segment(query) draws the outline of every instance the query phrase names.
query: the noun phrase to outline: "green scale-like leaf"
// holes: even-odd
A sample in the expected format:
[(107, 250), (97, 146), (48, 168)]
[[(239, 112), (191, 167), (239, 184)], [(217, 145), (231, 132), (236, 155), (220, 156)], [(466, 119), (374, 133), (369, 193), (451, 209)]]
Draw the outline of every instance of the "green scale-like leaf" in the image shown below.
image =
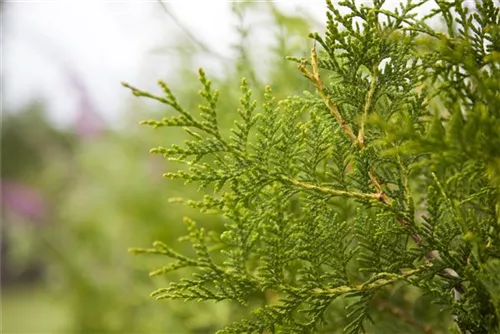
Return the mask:
[[(220, 333), (355, 333), (406, 330), (417, 333), (445, 332), (451, 329), (474, 333), (498, 332), (498, 292), (494, 287), (500, 246), (499, 197), (496, 170), (499, 135), (498, 91), (500, 72), (498, 53), (498, 6), (491, 1), (483, 0), (474, 11), (459, 1), (436, 1), (427, 14), (417, 13), (427, 1), (405, 1), (391, 10), (383, 0), (375, 0), (371, 6), (351, 0), (334, 4), (328, 0), (326, 35), (315, 33), (309, 35), (323, 50), (312, 49), (311, 58), (288, 58), (299, 63), (299, 70), (315, 91), (278, 100), (267, 85), (262, 96), (254, 96), (245, 78), (241, 82), (240, 106), (236, 111), (218, 108), (219, 95), (201, 69), (199, 73), (203, 103), (198, 113), (185, 111), (165, 84), (159, 83), (166, 97), (158, 97), (127, 85), (136, 96), (150, 97), (173, 108), (179, 115), (145, 123), (154, 127), (175, 126), (184, 128), (191, 139), (182, 146), (159, 147), (151, 151), (189, 166), (164, 175), (213, 190), (213, 194), (186, 203), (205, 213), (221, 215), (224, 223), (211, 233), (186, 218), (187, 240), (192, 244), (195, 256), (187, 257), (158, 242), (152, 249), (133, 249), (137, 253), (161, 254), (173, 261), (151, 274), (158, 275), (186, 268), (186, 277), (152, 293), (157, 298), (196, 300), (233, 301), (248, 308), (245, 317), (227, 325)], [(223, 111), (235, 119), (229, 137), (221, 130), (218, 119)], [(444, 21), (446, 33), (438, 32), (429, 26), (436, 17)]]

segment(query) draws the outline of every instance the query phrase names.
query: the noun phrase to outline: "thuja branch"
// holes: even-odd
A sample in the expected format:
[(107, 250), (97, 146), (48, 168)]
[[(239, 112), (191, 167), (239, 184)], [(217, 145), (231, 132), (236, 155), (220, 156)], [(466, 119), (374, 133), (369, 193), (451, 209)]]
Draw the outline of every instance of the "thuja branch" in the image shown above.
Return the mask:
[[(342, 116), (337, 106), (330, 98), (325, 90), (319, 71), (318, 58), (315, 44), (311, 50), (311, 60), (312, 74), (306, 67), (303, 61), (298, 67), (299, 71), (315, 85), (317, 91), (347, 136), (362, 150), (365, 146), (365, 125), (369, 111), (373, 103), (373, 98), (376, 88), (376, 84), (378, 76), (378, 64), (374, 65), (369, 89), (366, 96), (360, 129), (357, 137), (351, 127)], [(347, 192), (335, 191), (330, 194), (335, 195), (364, 199), (377, 199), (386, 206), (390, 206), (393, 200), (383, 191), (382, 184), (376, 174), (374, 169), (370, 167), (369, 178), (372, 184), (378, 193), (374, 194), (351, 193)], [(412, 240), (419, 246), (423, 245), (424, 240), (417, 232), (411, 235)], [(440, 260), (438, 251), (431, 251), (426, 256), (427, 260), (431, 261)], [(407, 200), (407, 205), (409, 204), (410, 190), (407, 184), (407, 177), (403, 176), (405, 196)], [(451, 278), (457, 278), (458, 276), (454, 270), (450, 268), (446, 268), (442, 273)], [(325, 192), (332, 190), (330, 189), (323, 189), (317, 186), (301, 184), (303, 188), (307, 188)], [(399, 219), (398, 222), (401, 226), (407, 226), (411, 223), (406, 219)]]
[[(344, 16), (330, 1), (326, 38), (315, 36), (328, 58), (320, 61), (314, 46), (309, 60), (301, 59), (299, 70), (315, 87), (317, 97), (293, 97), (277, 102), (268, 88), (259, 105), (244, 80), (241, 87), (242, 96), (239, 108), (225, 103), (224, 110), (238, 110), (239, 116), (230, 136), (224, 139), (219, 131), (216, 103), (218, 95), (200, 71), (204, 101), (199, 114), (186, 113), (175, 100), (167, 86), (161, 86), (166, 96), (160, 98), (129, 86), (135, 95), (153, 98), (178, 110), (180, 114), (145, 123), (156, 127), (183, 127), (190, 136), (183, 147), (176, 145), (154, 151), (188, 164), (189, 168), (168, 175), (216, 191), (188, 204), (205, 212), (218, 212), (224, 216), (224, 224), (208, 235), (204, 229), (188, 223), (189, 239), (196, 253), (196, 257), (185, 257), (162, 247), (144, 252), (166, 255), (173, 262), (153, 273), (160, 274), (183, 268), (198, 268), (191, 276), (156, 292), (155, 297), (206, 300), (235, 300), (243, 304), (264, 293), (272, 296), (245, 318), (231, 324), (223, 333), (296, 333), (337, 332), (338, 325), (329, 315), (346, 313), (348, 324), (344, 329), (345, 334), (358, 334), (365, 331), (362, 324), (374, 313), (376, 321), (381, 322), (390, 306), (375, 302), (390, 296), (405, 297), (407, 290), (398, 288), (398, 282), (419, 287), (411, 292), (428, 294), (432, 303), (444, 304), (464, 333), (497, 332), (500, 306), (496, 289), (500, 270), (498, 234), (498, 208), (496, 192), (484, 191), (490, 185), (482, 158), (485, 153), (482, 148), (499, 143), (491, 108), (498, 104), (493, 91), (479, 93), (473, 106), (468, 99), (487, 86), (477, 85), (477, 91), (466, 92), (462, 81), (481, 74), (474, 66), (487, 66), (491, 72), (482, 80), (497, 87), (498, 67), (488, 59), (498, 52), (498, 33), (489, 28), (499, 26), (498, 13), (491, 0), (484, 0), (470, 16), (460, 2), (437, 1), (438, 8), (433, 10), (457, 31), (438, 48), (420, 47), (422, 34), (414, 32), (426, 28), (413, 10), (426, 2), (409, 0), (391, 15), (382, 12), (383, 0), (375, 1), (371, 10), (350, 0), (341, 2), (352, 13)], [(431, 308), (412, 308), (413, 300), (404, 302), (416, 322), (394, 308), (388, 311), (408, 324), (429, 324), (443, 331)], [(431, 97), (451, 115), (448, 119), (426, 117), (432, 112)], [(319, 63), (323, 69), (335, 72), (334, 81), (342, 84), (330, 88), (321, 80)], [(367, 126), (371, 114), (376, 114), (378, 121), (376, 132)], [(360, 67), (365, 65), (371, 73), (367, 78), (360, 74)], [(347, 305), (334, 305), (333, 300), (342, 296)], [(378, 69), (382, 58), (390, 59), (384, 70)], [(417, 220), (415, 212), (426, 212), (425, 217)], [(352, 200), (329, 201), (334, 196)], [(365, 22), (359, 28), (353, 17)], [(374, 15), (387, 15), (387, 20), (380, 20)], [(426, 86), (428, 82), (436, 83), (438, 88)], [(465, 51), (472, 57), (460, 57)], [(376, 293), (386, 289), (390, 294)]]
[[(324, 85), (319, 72), (318, 58), (315, 45), (314, 45), (311, 51), (311, 63), (313, 71), (312, 73), (306, 68), (305, 63), (301, 63), (298, 67), (299, 71), (315, 85), (317, 91), (332, 114), (347, 136), (357, 145), (362, 149), (364, 146), (364, 124), (367, 119), (363, 119), (361, 130), (358, 136), (355, 135), (350, 125), (345, 120), (340, 113), (336, 104), (331, 100), (324, 87)], [(369, 176), (372, 183), (379, 193), (379, 195), (386, 204), (390, 204), (390, 200), (386, 195), (382, 189), (381, 183), (378, 180), (373, 170), (370, 170), (370, 174)], [(372, 82), (370, 86), (370, 90), (367, 95), (367, 101), (364, 109), (364, 113), (367, 113), (372, 103), (373, 94), (376, 86), (377, 73), (375, 68), (373, 73)]]

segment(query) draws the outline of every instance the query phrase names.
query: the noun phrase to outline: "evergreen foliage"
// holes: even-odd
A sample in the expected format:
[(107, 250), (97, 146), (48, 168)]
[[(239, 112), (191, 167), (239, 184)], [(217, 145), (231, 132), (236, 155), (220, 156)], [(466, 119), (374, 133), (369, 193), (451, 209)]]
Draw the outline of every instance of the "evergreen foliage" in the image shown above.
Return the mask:
[[(133, 248), (130, 252), (157, 254), (172, 260), (164, 267), (151, 272), (152, 277), (191, 267), (187, 277), (151, 294), (157, 299), (172, 299), (233, 302), (249, 309), (246, 317), (223, 328), (219, 333), (291, 333), (430, 332), (495, 333), (500, 331), (500, 223), (499, 216), (500, 154), (500, 7), (491, 0), (479, 1), (473, 9), (462, 2), (436, 0), (434, 8), (421, 18), (416, 13), (427, 1), (407, 1), (394, 10), (386, 9), (383, 0), (374, 0), (371, 7), (348, 0), (334, 4), (328, 1), (326, 35), (310, 34), (315, 43), (308, 58), (288, 58), (297, 62), (299, 70), (316, 91), (277, 100), (268, 85), (261, 102), (256, 100), (245, 78), (241, 83), (241, 99), (231, 136), (225, 135), (218, 124), (218, 93), (203, 70), (199, 70), (200, 95), (204, 101), (197, 113), (185, 109), (165, 83), (158, 82), (164, 93), (160, 97), (125, 84), (135, 96), (155, 99), (173, 108), (178, 115), (142, 122), (155, 128), (181, 127), (192, 137), (182, 146), (157, 147), (150, 151), (182, 164), (178, 171), (164, 174), (168, 179), (181, 179), (214, 193), (185, 203), (209, 214), (220, 214), (226, 220), (223, 233), (213, 232), (187, 217), (185, 222), (188, 233), (183, 239), (191, 243), (195, 252), (184, 256), (158, 240), (151, 249)], [(437, 18), (446, 22), (446, 32), (440, 33), (428, 25)]]

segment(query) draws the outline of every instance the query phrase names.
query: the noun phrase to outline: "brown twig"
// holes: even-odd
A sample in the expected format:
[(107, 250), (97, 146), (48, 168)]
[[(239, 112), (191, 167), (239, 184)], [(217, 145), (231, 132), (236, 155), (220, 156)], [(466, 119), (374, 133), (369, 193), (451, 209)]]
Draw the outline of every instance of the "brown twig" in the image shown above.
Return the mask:
[(398, 281), (407, 279), (412, 276), (416, 275), (421, 272), (427, 269), (428, 265), (423, 265), (418, 268), (405, 271), (399, 274), (393, 273), (386, 273), (380, 274), (380, 278), (376, 280), (369, 283), (365, 283), (354, 286), (344, 285), (333, 288), (328, 288), (324, 289), (318, 288), (312, 290), (313, 294), (334, 296), (337, 295), (343, 295), (348, 293), (364, 291), (373, 291), (377, 289), (382, 288), (390, 284), (394, 283)]
[(323, 83), (320, 77), (318, 63), (318, 59), (315, 47), (314, 45), (311, 52), (311, 61), (313, 72), (311, 73), (306, 67), (304, 63), (301, 63), (298, 67), (299, 71), (314, 84), (316, 88), (318, 93), (321, 97), (333, 116), (336, 120), (341, 126), (344, 132), (354, 141), (356, 141), (356, 136), (351, 128), (341, 115), (337, 107), (333, 101), (329, 97), (324, 88)]
[(304, 189), (317, 191), (322, 193), (331, 195), (336, 196), (342, 196), (352, 198), (364, 199), (373, 200), (380, 200), (380, 197), (378, 193), (362, 193), (354, 191), (347, 191), (335, 189), (327, 187), (324, 187), (309, 183), (300, 181), (286, 177), (282, 176), (281, 179), (286, 182), (292, 184), (296, 186)]
[(388, 301), (385, 300), (375, 299), (375, 303), (378, 309), (383, 312), (386, 311), (400, 320), (412, 326), (417, 327), (425, 333), (430, 334), (434, 333), (434, 332), (429, 324), (423, 324), (418, 321), (407, 312), (403, 309), (394, 305)]
[[(332, 114), (347, 136), (351, 139), (353, 143), (357, 144), (360, 148), (364, 148), (364, 124), (366, 121), (366, 115), (368, 112), (372, 103), (373, 96), (376, 86), (377, 72), (375, 70), (367, 97), (364, 109), (364, 116), (359, 134), (356, 136), (352, 129), (339, 112), (338, 108), (328, 95), (324, 87), (323, 81), (321, 79), (319, 71), (318, 58), (315, 46), (312, 47), (311, 54), (311, 63), (313, 72), (311, 73), (302, 62), (298, 67), (299, 71), (315, 85), (317, 91)], [(386, 204), (390, 204), (391, 200), (385, 193), (382, 188), (382, 186), (373, 169), (371, 169), (369, 173), (370, 180), (377, 191), (379, 199)]]
[(377, 78), (378, 76), (378, 67), (376, 66), (375, 65), (372, 71), (372, 76), (369, 90), (366, 97), (361, 124), (359, 133), (358, 134), (357, 140), (360, 146), (362, 147), (364, 146), (365, 124), (367, 119), (368, 113), (371, 107), (374, 93), (375, 91)]

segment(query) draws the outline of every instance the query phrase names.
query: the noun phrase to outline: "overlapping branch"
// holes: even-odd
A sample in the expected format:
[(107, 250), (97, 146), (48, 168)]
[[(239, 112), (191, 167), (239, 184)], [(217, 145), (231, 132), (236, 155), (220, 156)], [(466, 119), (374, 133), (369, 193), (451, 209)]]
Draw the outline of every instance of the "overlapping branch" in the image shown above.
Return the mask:
[[(374, 66), (371, 80), (370, 87), (367, 93), (363, 110), (363, 114), (359, 132), (356, 137), (351, 127), (341, 115), (337, 106), (328, 95), (324, 87), (324, 84), (320, 77), (316, 47), (314, 45), (311, 51), (311, 61), (312, 73), (307, 68), (304, 61), (298, 66), (298, 70), (313, 83), (324, 102), (347, 136), (362, 150), (365, 146), (365, 125), (368, 113), (373, 103), (373, 96), (375, 91), (378, 72), (377, 65)], [(356, 193), (342, 194), (336, 194), (358, 198), (378, 198), (384, 204), (389, 206), (393, 200), (383, 191), (382, 184), (372, 167), (369, 172), (369, 178), (373, 186), (378, 192), (376, 195), (372, 194), (360, 194)], [(431, 251), (426, 255), (427, 261), (441, 260), (438, 251)], [(423, 245), (424, 240), (417, 232), (411, 235), (412, 240), (418, 245)], [(447, 268), (441, 273), (447, 276), (455, 278), (459, 277), (455, 270)], [(407, 226), (411, 223), (404, 219), (399, 219), (398, 223), (403, 226)], [(321, 187), (307, 185), (310, 189), (314, 188), (319, 191)], [(408, 192), (409, 188), (404, 190)]]

